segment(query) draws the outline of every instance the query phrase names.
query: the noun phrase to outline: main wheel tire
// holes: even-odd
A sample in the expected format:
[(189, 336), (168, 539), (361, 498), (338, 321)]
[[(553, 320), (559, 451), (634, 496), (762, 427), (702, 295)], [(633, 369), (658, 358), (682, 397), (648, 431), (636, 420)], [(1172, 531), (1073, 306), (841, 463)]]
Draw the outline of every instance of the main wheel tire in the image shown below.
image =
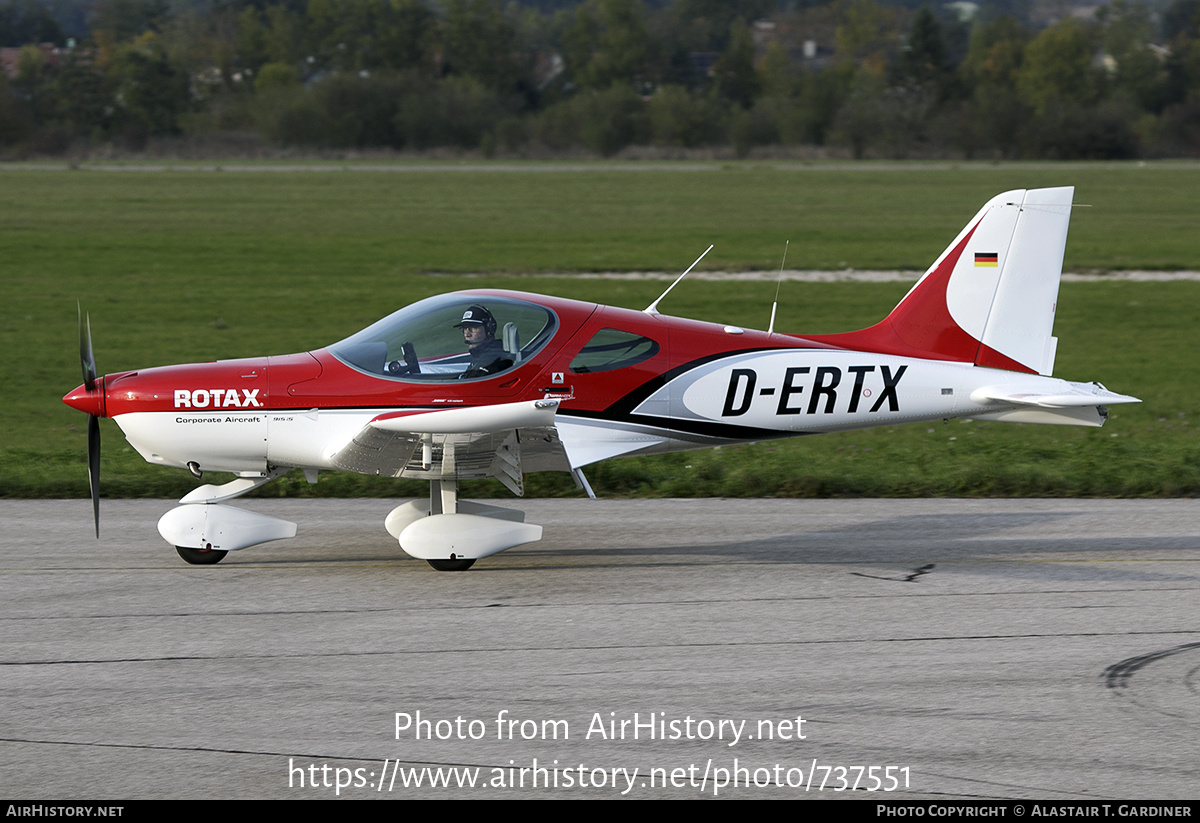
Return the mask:
[(468, 559), (456, 559), (452, 560), (448, 559), (426, 560), (433, 569), (440, 571), (465, 571), (471, 568), (475, 562), (474, 558)]
[(182, 559), (188, 563), (194, 565), (213, 565), (219, 563), (229, 553), (224, 550), (205, 550), (188, 548), (176, 546), (177, 552)]

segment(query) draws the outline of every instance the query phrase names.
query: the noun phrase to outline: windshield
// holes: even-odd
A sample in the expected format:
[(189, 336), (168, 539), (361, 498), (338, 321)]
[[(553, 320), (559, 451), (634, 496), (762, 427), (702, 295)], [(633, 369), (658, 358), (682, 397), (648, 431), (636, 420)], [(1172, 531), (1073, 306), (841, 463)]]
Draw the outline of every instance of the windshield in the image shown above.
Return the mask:
[(557, 319), (549, 309), (529, 302), (507, 298), (449, 294), (423, 300), (401, 309), (363, 330), (329, 347), (329, 351), (342, 362), (371, 375), (416, 381), (447, 381), (490, 377), (511, 370), (532, 356), (546, 344), (557, 327)]

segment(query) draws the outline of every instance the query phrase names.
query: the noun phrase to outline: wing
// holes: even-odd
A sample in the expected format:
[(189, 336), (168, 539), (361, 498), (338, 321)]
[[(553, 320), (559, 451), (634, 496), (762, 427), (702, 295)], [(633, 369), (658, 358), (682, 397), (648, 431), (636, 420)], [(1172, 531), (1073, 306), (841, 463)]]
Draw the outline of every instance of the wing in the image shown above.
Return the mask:
[(429, 480), (496, 478), (517, 495), (523, 494), (523, 475), (525, 471), (572, 470), (554, 425), (558, 400), (539, 400), (505, 404), (427, 411), (398, 411), (376, 416), (331, 458), (334, 467), (358, 473)]

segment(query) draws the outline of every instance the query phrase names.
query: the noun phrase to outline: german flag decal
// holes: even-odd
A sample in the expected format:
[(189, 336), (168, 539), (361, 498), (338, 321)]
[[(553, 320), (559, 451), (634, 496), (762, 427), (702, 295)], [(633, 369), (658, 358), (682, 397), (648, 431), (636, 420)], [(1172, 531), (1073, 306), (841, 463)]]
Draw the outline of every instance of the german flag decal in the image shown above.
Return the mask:
[(998, 267), (998, 254), (994, 252), (976, 252), (974, 256), (974, 265), (977, 267)]

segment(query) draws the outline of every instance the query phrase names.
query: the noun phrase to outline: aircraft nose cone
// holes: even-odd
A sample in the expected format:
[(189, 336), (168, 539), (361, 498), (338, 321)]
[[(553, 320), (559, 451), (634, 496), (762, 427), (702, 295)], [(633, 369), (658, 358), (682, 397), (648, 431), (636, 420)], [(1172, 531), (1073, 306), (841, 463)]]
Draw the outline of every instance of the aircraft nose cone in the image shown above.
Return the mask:
[(63, 402), (69, 406), (90, 415), (104, 417), (104, 400), (103, 379), (99, 379), (94, 390), (89, 392), (83, 383), (62, 398)]

